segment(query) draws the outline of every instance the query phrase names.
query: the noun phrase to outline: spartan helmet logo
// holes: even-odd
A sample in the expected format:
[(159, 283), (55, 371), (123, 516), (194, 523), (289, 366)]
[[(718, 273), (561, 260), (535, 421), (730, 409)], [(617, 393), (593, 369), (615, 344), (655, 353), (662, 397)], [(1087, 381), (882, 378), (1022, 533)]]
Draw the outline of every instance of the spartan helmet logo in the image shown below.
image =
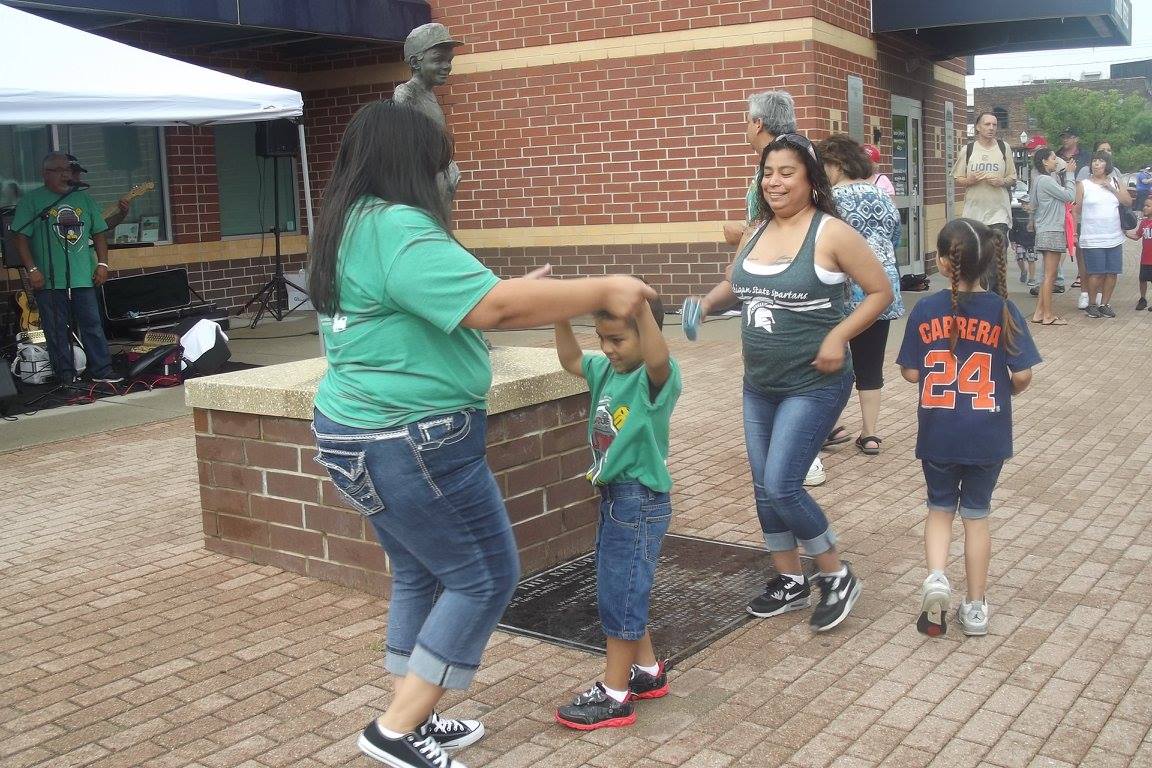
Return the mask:
[(772, 333), (775, 322), (773, 313), (771, 308), (773, 305), (771, 301), (761, 298), (753, 299), (748, 305), (747, 312), (747, 324), (752, 327), (766, 330), (768, 333)]

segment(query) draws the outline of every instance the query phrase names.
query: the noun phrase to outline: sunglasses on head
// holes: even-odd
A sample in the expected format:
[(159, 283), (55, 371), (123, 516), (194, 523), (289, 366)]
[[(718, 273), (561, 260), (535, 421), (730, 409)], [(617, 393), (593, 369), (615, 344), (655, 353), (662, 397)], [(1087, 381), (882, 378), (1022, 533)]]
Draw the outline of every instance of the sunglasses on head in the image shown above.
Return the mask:
[(813, 160), (817, 160), (816, 152), (811, 141), (804, 136), (797, 133), (787, 133), (779, 136), (771, 143), (774, 145), (778, 144), (782, 146), (786, 146), (805, 151), (810, 155)]

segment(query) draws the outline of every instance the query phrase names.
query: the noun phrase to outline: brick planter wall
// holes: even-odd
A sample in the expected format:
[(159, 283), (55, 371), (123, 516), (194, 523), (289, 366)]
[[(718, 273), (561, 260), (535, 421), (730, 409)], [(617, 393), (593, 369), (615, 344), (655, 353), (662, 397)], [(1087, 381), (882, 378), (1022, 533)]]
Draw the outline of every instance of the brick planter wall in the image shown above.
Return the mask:
[[(313, 461), (315, 451), (309, 421), (196, 408), (194, 414), (205, 545), (213, 551), (315, 577), (374, 594), (387, 596), (390, 585), (387, 560), (364, 517), (349, 508), (328, 478), (325, 470)], [(488, 423), (488, 459), (506, 501), (518, 543), (524, 574), (536, 572), (593, 548), (598, 501), (584, 475), (589, 459), (586, 445), (587, 399), (586, 393), (489, 416)]]

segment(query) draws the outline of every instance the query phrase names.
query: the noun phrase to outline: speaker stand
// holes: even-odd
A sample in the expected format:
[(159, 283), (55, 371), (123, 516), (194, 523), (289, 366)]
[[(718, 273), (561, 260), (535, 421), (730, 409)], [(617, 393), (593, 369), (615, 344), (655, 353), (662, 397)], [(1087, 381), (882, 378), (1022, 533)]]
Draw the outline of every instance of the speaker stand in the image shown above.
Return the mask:
[(302, 300), (292, 307), (288, 307), (287, 286), (291, 286), (306, 296), (306, 290), (285, 277), (283, 268), (280, 236), (281, 232), (279, 220), (279, 156), (273, 156), (273, 170), (274, 226), (271, 230), (274, 234), (274, 271), (272, 276), (258, 292), (249, 298), (238, 314), (243, 314), (257, 301), (260, 305), (249, 327), (256, 328), (266, 311), (279, 321), (300, 307), (307, 299)]

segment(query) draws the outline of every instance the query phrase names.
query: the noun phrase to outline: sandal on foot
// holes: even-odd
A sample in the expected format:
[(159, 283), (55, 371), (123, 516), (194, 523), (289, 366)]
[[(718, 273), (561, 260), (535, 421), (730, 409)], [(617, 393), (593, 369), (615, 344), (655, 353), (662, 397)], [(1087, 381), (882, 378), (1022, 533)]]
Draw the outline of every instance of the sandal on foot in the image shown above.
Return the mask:
[(827, 448), (831, 446), (842, 444), (848, 442), (851, 438), (847, 430), (841, 426), (837, 426), (827, 437), (823, 444), (823, 448)]
[(1039, 319), (1033, 318), (1029, 320), (1029, 322), (1035, 324), (1043, 324), (1043, 323), (1042, 319)]
[[(864, 436), (856, 439), (855, 443), (858, 449), (865, 455), (878, 455), (880, 451), (878, 446), (883, 442), (881, 438), (874, 436)], [(875, 446), (869, 445), (869, 443), (875, 443)]]
[(1042, 324), (1046, 326), (1067, 326), (1068, 322), (1060, 317), (1056, 317), (1049, 321), (1044, 321)]

